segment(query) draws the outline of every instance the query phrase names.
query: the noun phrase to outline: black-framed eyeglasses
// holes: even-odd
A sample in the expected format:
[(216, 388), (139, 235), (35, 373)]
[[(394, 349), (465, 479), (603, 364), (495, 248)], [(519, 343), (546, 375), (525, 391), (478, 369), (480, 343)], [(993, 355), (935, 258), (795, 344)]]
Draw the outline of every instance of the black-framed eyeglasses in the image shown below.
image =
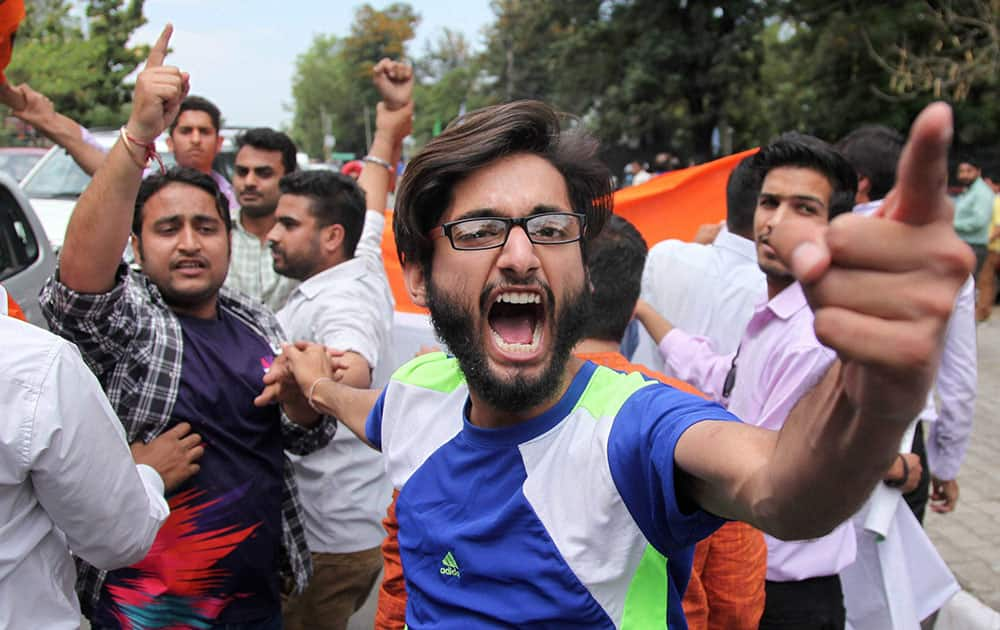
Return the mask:
[(549, 212), (516, 218), (502, 217), (469, 218), (445, 223), (432, 229), (427, 234), (430, 239), (447, 236), (453, 248), (457, 250), (485, 250), (504, 246), (513, 227), (518, 226), (523, 229), (532, 243), (546, 245), (571, 243), (581, 239), (586, 223), (586, 217), (583, 213)]

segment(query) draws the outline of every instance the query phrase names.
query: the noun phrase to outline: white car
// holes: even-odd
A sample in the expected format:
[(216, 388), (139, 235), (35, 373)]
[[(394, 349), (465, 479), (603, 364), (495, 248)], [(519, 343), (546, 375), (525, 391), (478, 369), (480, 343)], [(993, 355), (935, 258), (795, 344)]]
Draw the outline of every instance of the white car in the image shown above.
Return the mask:
[(55, 256), (29, 203), (13, 179), (5, 173), (0, 173), (0, 282), (17, 302), (30, 322), (46, 328), (39, 306), (38, 296), (42, 286), (55, 267)]
[[(54, 250), (60, 249), (71, 214), (78, 198), (92, 179), (80, 168), (66, 151), (58, 146), (53, 146), (23, 179), (20, 185), (35, 211)], [(240, 129), (222, 129), (224, 140), (223, 147), (212, 166), (227, 178), (231, 178), (235, 154), (234, 138)], [(119, 138), (119, 130), (109, 131), (93, 131), (92, 134), (101, 145), (109, 150)], [(157, 149), (167, 167), (174, 164), (173, 154), (167, 149), (165, 134), (156, 141)]]

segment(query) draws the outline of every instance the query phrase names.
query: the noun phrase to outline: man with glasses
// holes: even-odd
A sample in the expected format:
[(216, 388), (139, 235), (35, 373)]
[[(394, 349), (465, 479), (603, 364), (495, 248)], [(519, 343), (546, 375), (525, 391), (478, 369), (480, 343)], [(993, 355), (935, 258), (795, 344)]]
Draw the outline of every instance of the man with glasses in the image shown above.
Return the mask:
[[(971, 256), (953, 234), (943, 184), (951, 117), (945, 106), (932, 106), (916, 124), (892, 220), (862, 227), (843, 221), (822, 230), (799, 224), (774, 232), (771, 245), (806, 285), (824, 340), (843, 355), (846, 367), (833, 395), (795, 412), (781, 433), (741, 424), (721, 407), (645, 379), (570, 358), (591, 304), (585, 258), (588, 239), (599, 233), (611, 210), (610, 174), (596, 158), (597, 143), (577, 129), (561, 134), (558, 115), (540, 102), (515, 102), (472, 113), (430, 142), (409, 164), (397, 198), (394, 228), (409, 293), (416, 303), (429, 306), (436, 331), (453, 354), (425, 354), (399, 369), (382, 393), (336, 383), (336, 363), (320, 345), (287, 346), (267, 377), (258, 405), (298, 390), (382, 453), (398, 498), (399, 542), (408, 595), (406, 620), (409, 628), (486, 626), (686, 628), (680, 602), (690, 569), (692, 546), (728, 518), (743, 520), (784, 539), (821, 536), (852, 513), (882, 476), (904, 429), (929, 387), (950, 303), (972, 265)], [(913, 280), (901, 292), (895, 279), (904, 272)]]

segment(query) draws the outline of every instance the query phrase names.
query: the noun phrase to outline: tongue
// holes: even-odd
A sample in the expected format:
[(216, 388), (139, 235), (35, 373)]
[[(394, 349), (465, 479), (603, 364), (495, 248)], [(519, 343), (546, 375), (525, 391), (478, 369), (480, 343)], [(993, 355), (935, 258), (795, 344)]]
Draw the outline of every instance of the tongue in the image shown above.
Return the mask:
[(526, 314), (524, 315), (499, 316), (492, 318), (491, 323), (492, 327), (501, 337), (506, 343), (529, 344), (533, 341), (533, 330), (534, 318)]

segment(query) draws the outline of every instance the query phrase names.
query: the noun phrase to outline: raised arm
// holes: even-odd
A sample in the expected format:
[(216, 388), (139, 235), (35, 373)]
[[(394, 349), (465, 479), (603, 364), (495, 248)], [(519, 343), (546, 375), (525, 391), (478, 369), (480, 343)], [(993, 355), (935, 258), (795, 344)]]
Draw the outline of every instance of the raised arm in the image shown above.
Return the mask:
[[(382, 98), (376, 109), (375, 133), (366, 158), (374, 158), (365, 162), (357, 183), (365, 191), (367, 208), (381, 211), (385, 211), (387, 196), (395, 175), (395, 168), (401, 154), (402, 141), (412, 130), (413, 105), (412, 100), (413, 76), (411, 67), (403, 63), (382, 59), (373, 68), (373, 81)], [(378, 161), (388, 164), (388, 168)]]
[(955, 297), (973, 267), (972, 251), (958, 239), (952, 227), (952, 206), (946, 194), (948, 148), (952, 134), (951, 109), (940, 103), (928, 106), (915, 121), (898, 167), (899, 180), (874, 224), (855, 214), (838, 217), (827, 229), (811, 232), (780, 225), (770, 241), (803, 284), (815, 316), (817, 338), (838, 353), (842, 367), (832, 369), (814, 391), (799, 401), (780, 432), (767, 434), (746, 426), (708, 422), (693, 426), (681, 437), (676, 450), (676, 463), (691, 476), (690, 494), (700, 505), (718, 514), (747, 521), (781, 538), (809, 538), (824, 534), (853, 514), (890, 468), (906, 426), (922, 410), (941, 356), (944, 334)]
[(60, 281), (71, 289), (83, 293), (103, 293), (113, 288), (115, 275), (130, 234), (134, 205), (145, 165), (145, 149), (138, 143), (152, 143), (175, 117), (188, 89), (188, 75), (173, 67), (162, 66), (173, 27), (168, 24), (152, 48), (144, 69), (137, 77), (133, 98), (132, 112), (126, 126), (127, 132), (137, 143), (121, 139), (115, 144), (81, 196), (70, 219), (60, 259)]
[(16, 88), (23, 96), (23, 107), (11, 110), (13, 115), (39, 131), (54, 143), (62, 147), (73, 158), (83, 171), (92, 177), (105, 158), (105, 152), (86, 141), (83, 127), (74, 120), (56, 111), (50, 99), (43, 94), (36, 91), (26, 84), (21, 84)]

